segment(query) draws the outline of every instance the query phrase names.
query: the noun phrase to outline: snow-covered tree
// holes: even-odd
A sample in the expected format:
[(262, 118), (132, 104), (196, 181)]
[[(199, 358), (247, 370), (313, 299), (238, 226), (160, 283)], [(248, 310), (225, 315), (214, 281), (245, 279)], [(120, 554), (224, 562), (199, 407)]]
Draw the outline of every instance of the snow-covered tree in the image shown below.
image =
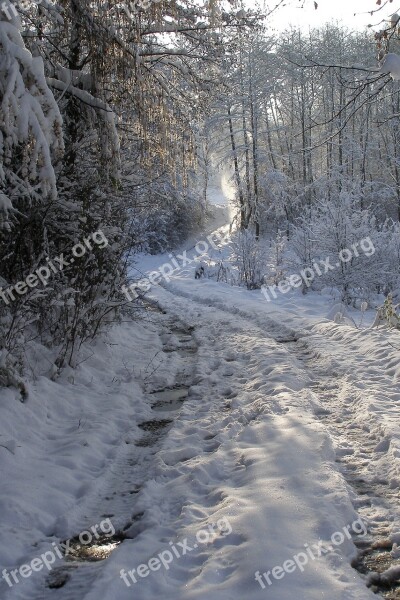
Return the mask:
[[(27, 50), (21, 35), (20, 21), (8, 4), (8, 10), (4, 6), (0, 14), (0, 228), (10, 231), (13, 215), (18, 212), (23, 213), (33, 205), (42, 204), (45, 200), (54, 201), (57, 196), (56, 176), (54, 166), (63, 152), (62, 121), (58, 106), (46, 82), (43, 60), (39, 57), (35, 57)], [(11, 21), (8, 15), (13, 15)]]
[(250, 25), (251, 13), (222, 10), (219, 1), (198, 7), (188, 0), (137, 5), (134, 11), (122, 3), (81, 0), (60, 0), (54, 4), (44, 0), (15, 6), (3, 3), (0, 24), (0, 219), (1, 226), (0, 271), (4, 288), (24, 279), (54, 257), (66, 256), (73, 246), (89, 239), (94, 232), (102, 231), (109, 243), (103, 249), (91, 248), (83, 256), (52, 276), (52, 283), (40, 290), (27, 290), (8, 306), (1, 305), (2, 346), (13, 352), (24, 345), (26, 330), (34, 327), (43, 343), (58, 346), (57, 366), (74, 363), (80, 344), (97, 334), (105, 324), (118, 317), (120, 307), (125, 301), (121, 292), (131, 254), (141, 241), (147, 249), (168, 248), (180, 241), (202, 218), (195, 136), (208, 105), (226, 51), (225, 41)]

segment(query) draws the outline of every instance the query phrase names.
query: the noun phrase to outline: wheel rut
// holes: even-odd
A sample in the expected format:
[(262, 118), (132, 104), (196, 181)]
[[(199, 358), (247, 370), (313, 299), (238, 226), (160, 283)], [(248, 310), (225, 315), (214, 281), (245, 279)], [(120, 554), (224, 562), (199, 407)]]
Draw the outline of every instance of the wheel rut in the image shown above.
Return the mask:
[[(81, 520), (75, 537), (70, 540), (67, 554), (45, 576), (38, 578), (35, 594), (29, 593), (30, 600), (45, 600), (54, 598), (58, 600), (84, 600), (92, 585), (101, 572), (104, 563), (115, 549), (127, 539), (133, 539), (142, 531), (146, 529), (146, 512), (136, 509), (144, 483), (152, 477), (157, 455), (162, 454), (163, 443), (179, 414), (183, 403), (188, 400), (193, 379), (197, 346), (193, 336), (193, 328), (187, 327), (179, 319), (170, 316), (153, 304), (146, 307), (146, 315), (159, 329), (159, 336), (162, 342), (162, 350), (158, 353), (157, 362), (168, 361), (170, 356), (174, 354), (174, 360), (180, 364), (176, 371), (173, 384), (166, 382), (163, 386), (159, 375), (155, 378), (156, 367), (149, 363), (144, 385), (147, 400), (153, 414), (151, 418), (138, 423), (141, 436), (126, 437), (123, 449), (106, 474), (107, 483), (101, 496), (86, 506), (86, 517)], [(100, 523), (104, 519), (110, 519), (116, 532), (113, 536), (99, 536), (89, 544), (81, 543), (78, 531), (87, 531), (95, 523)], [(60, 544), (66, 541), (60, 540)]]
[[(329, 357), (322, 358), (310, 345), (307, 336), (294, 340), (280, 340), (287, 343), (287, 348), (305, 368), (313, 382), (310, 386), (316, 397), (314, 413), (325, 425), (334, 443), (337, 466), (348, 484), (353, 505), (360, 516), (368, 526), (368, 535), (364, 537), (354, 536), (354, 543), (358, 549), (358, 555), (351, 565), (365, 578), (367, 586), (376, 594), (388, 600), (400, 600), (400, 551), (390, 537), (394, 525), (399, 522), (399, 497), (397, 488), (391, 488), (388, 481), (382, 473), (380, 459), (387, 448), (385, 434), (378, 425), (365, 420), (365, 415), (356, 411), (360, 401), (360, 391), (343, 369), (341, 373), (335, 361), (332, 369), (329, 368)], [(392, 574), (386, 572), (390, 569)]]

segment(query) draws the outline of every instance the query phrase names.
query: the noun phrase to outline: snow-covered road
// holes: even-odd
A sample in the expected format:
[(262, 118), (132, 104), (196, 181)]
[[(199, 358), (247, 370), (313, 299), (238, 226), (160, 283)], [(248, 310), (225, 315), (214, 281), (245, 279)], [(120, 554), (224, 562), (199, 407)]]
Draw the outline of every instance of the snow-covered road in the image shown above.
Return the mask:
[[(374, 598), (371, 575), (363, 576), (350, 565), (360, 548), (367, 552), (357, 564), (359, 571), (387, 570), (387, 599), (399, 598), (399, 588), (388, 582), (398, 579), (400, 568), (400, 511), (398, 490), (400, 485), (399, 334), (339, 325), (321, 317), (321, 305), (295, 297), (267, 304), (262, 294), (194, 278), (194, 263), (164, 283), (153, 287), (147, 299), (155, 309), (144, 313), (141, 320), (122, 324), (71, 379), (49, 384), (43, 377), (37, 382), (31, 402), (61, 388), (68, 406), (68, 429), (58, 416), (59, 434), (42, 446), (37, 445), (33, 459), (24, 446), (25, 486), (19, 485), (13, 455), (7, 456), (6, 474), (14, 473), (17, 489), (30, 490), (29, 468), (44, 484), (36, 488), (33, 514), (29, 515), (29, 504), (19, 500), (18, 511), (25, 521), (41, 519), (48, 499), (48, 521), (35, 527), (43, 536), (36, 542), (11, 514), (11, 487), (2, 487), (0, 499), (8, 521), (0, 545), (4, 567), (30, 562), (53, 541), (65, 539), (109, 517), (121, 535), (114, 537), (115, 547), (106, 561), (57, 563), (50, 574), (42, 569), (11, 587), (2, 582), (0, 599), (114, 600), (170, 598), (177, 600), (232, 600), (236, 598), (283, 600), (365, 600)], [(57, 484), (70, 492), (67, 502), (55, 493), (52, 472), (60, 467), (66, 482)], [(85, 423), (97, 396), (97, 413), (82, 442), (81, 419)], [(7, 563), (6, 540), (14, 535), (17, 542)], [(23, 427), (14, 426), (14, 438), (23, 447)], [(71, 401), (80, 394), (84, 401), (75, 407)], [(52, 432), (50, 407), (47, 426)], [(71, 426), (79, 414), (79, 427)]]

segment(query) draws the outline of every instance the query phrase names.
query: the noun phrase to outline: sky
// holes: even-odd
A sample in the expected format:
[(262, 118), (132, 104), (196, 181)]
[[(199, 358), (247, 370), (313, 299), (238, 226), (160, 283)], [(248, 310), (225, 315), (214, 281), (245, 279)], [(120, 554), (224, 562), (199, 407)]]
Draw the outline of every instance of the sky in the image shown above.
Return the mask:
[[(309, 26), (318, 26), (328, 21), (342, 21), (349, 29), (364, 29), (368, 24), (372, 24), (375, 29), (379, 29), (379, 23), (382, 19), (387, 17), (400, 8), (400, 0), (389, 3), (383, 7), (381, 11), (372, 16), (367, 12), (377, 8), (376, 0), (317, 0), (318, 6), (317, 11), (314, 7), (314, 0), (286, 0), (286, 6), (280, 8), (269, 19), (270, 24), (279, 29), (283, 29), (290, 25), (299, 26), (307, 30)], [(270, 0), (266, 3), (271, 7), (276, 5), (279, 0)], [(300, 8), (303, 3), (304, 1), (304, 7)], [(385, 0), (381, 0), (383, 5)]]

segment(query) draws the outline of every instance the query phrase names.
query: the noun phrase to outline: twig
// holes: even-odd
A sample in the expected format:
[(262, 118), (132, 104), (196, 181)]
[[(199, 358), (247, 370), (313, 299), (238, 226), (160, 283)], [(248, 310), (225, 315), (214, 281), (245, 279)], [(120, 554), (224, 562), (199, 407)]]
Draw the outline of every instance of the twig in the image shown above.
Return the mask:
[(0, 444), (0, 447), (2, 447), (9, 451), (12, 455), (15, 455), (15, 453), (10, 450), (7, 446)]

